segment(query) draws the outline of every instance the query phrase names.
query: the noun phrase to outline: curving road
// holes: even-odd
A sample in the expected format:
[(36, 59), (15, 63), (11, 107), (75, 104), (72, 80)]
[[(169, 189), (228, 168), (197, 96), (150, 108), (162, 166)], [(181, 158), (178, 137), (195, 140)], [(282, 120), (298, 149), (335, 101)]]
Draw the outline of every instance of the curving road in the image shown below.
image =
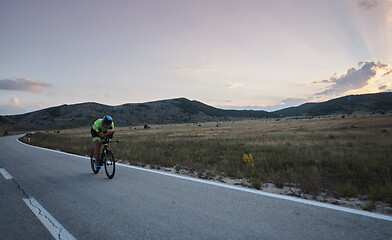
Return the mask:
[(0, 239), (180, 239), (338, 239), (392, 239), (392, 217), (377, 215), (366, 216), (367, 213), (352, 213), (290, 200), (261, 195), (251, 191), (243, 191), (220, 184), (211, 184), (206, 181), (163, 174), (136, 168), (118, 166), (114, 179), (108, 180), (102, 170), (97, 176), (91, 172), (88, 159), (20, 144), (15, 136), (0, 138), (1, 153), (0, 158)]

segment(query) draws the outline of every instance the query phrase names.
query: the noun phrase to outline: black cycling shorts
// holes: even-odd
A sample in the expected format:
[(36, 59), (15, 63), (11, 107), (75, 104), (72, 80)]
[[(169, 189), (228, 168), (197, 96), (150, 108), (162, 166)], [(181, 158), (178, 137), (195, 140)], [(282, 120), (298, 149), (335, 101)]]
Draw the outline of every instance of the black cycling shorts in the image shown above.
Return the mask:
[(91, 129), (91, 134), (92, 138), (99, 137), (100, 137), (96, 131), (92, 128)]

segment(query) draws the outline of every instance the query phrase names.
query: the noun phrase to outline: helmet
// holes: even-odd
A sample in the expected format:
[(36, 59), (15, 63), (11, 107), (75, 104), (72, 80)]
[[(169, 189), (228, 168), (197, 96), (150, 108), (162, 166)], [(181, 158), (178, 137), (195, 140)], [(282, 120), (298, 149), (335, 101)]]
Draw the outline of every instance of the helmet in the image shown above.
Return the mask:
[(113, 120), (111, 116), (107, 115), (103, 117), (103, 123), (108, 126), (110, 126), (112, 124)]

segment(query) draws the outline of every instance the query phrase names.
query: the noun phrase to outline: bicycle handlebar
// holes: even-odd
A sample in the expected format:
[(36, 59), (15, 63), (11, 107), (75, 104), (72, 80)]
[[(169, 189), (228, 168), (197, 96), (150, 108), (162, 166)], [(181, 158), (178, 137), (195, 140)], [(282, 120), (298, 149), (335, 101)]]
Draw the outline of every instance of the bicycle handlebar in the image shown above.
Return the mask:
[(110, 143), (114, 142), (118, 144), (120, 142), (116, 140), (117, 141), (113, 141), (109, 140), (112, 138), (106, 138), (101, 142), (100, 143), (101, 145)]

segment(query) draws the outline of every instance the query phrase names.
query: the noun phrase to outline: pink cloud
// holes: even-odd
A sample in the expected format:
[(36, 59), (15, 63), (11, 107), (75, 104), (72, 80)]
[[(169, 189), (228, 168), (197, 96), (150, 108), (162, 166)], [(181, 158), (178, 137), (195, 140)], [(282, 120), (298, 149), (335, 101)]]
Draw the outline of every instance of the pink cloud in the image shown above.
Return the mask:
[(19, 78), (15, 79), (0, 79), (0, 90), (12, 90), (21, 91), (34, 92), (36, 93), (41, 92), (44, 90), (52, 87), (52, 85), (48, 83), (43, 82), (39, 80), (35, 80), (23, 78)]

